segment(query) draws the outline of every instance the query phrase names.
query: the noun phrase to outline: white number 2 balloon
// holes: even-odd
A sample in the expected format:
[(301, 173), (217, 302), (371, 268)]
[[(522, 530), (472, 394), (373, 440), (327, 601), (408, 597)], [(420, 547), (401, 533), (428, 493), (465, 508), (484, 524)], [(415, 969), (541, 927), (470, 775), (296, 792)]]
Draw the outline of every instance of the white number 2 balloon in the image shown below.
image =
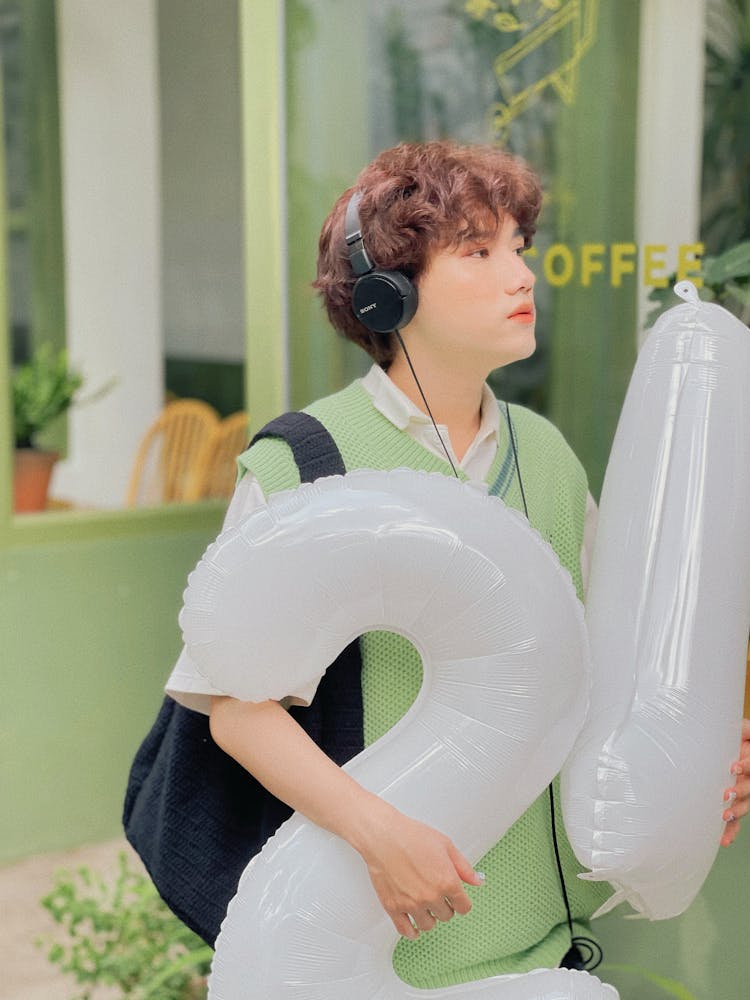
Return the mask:
[[(411, 638), (423, 656), (423, 688), (411, 709), (393, 729), (346, 766), (359, 782), (407, 813), (443, 831), (474, 862), (485, 853), (549, 783), (570, 750), (583, 721), (589, 683), (587, 642), (581, 609), (570, 581), (553, 552), (519, 514), (476, 489), (441, 475), (399, 470), (390, 473), (354, 472), (270, 497), (269, 505), (218, 538), (190, 578), (180, 623), (192, 658), (217, 687), (247, 701), (278, 698), (320, 674), (350, 640), (369, 629), (390, 629)], [(431, 991), (412, 989), (394, 974), (391, 957), (398, 935), (378, 902), (361, 858), (341, 840), (295, 814), (247, 867), (219, 935), (208, 995), (215, 1000), (397, 1000), (413, 997), (521, 1000), (616, 1000), (616, 991), (589, 974), (567, 970), (545, 970)]]

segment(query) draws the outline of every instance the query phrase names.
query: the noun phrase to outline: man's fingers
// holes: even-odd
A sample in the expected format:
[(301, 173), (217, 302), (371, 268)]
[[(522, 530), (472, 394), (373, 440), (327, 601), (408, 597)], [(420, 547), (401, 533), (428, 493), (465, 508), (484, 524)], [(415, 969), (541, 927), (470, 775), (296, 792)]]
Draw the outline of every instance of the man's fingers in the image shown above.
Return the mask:
[(423, 909), (416, 912), (417, 913), (410, 914), (419, 931), (430, 931), (436, 926), (437, 920), (431, 909)]
[(750, 803), (746, 800), (738, 799), (727, 804), (722, 817), (724, 821), (728, 823), (737, 821), (746, 816), (750, 810)]
[(734, 841), (739, 831), (739, 821), (732, 821), (727, 824), (720, 842), (723, 847), (730, 846)]
[(432, 903), (428, 906), (414, 907), (408, 912), (400, 912), (389, 914), (399, 934), (412, 940), (418, 938), (419, 934), (434, 929), (438, 922), (448, 922), (456, 913), (465, 914), (471, 909), (471, 903), (463, 890), (452, 896), (445, 896), (440, 900)]
[(750, 797), (750, 775), (740, 775), (736, 780), (734, 785), (726, 789), (724, 795), (725, 801), (737, 799), (744, 799)]
[(468, 884), (477, 886), (483, 884), (484, 880), (484, 873), (477, 872), (465, 856), (452, 844), (449, 846), (449, 855), (458, 875), (462, 881)]
[(455, 912), (449, 897), (443, 897), (442, 901), (431, 905), (429, 909), (438, 921), (443, 922), (447, 922), (454, 916)]
[(407, 913), (401, 913), (390, 916), (397, 931), (401, 936), (411, 940), (415, 940), (419, 937), (419, 932)]
[(458, 892), (451, 894), (449, 898), (451, 906), (455, 914), (463, 915), (467, 914), (471, 909), (471, 901), (465, 891), (463, 889)]

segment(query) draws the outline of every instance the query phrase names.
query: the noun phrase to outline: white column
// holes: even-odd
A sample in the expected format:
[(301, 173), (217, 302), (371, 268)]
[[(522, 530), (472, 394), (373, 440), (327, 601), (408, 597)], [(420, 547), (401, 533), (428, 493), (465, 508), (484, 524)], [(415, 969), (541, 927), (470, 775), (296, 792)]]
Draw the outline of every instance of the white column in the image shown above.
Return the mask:
[(130, 467), (143, 432), (162, 406), (163, 380), (161, 316), (158, 74), (155, 0), (57, 0), (67, 329), (67, 341), (71, 361), (86, 377), (85, 395), (114, 378), (117, 384), (102, 400), (72, 409), (69, 424), (69, 456), (56, 470), (52, 493), (92, 506), (118, 506), (123, 503)]
[(641, 0), (636, 201), (637, 223), (636, 227), (639, 250), (639, 315), (640, 337), (645, 317), (653, 305), (647, 302), (648, 289), (642, 281), (646, 245), (667, 245), (666, 274), (676, 269), (678, 246), (697, 242), (699, 233), (703, 111), (705, 0)]

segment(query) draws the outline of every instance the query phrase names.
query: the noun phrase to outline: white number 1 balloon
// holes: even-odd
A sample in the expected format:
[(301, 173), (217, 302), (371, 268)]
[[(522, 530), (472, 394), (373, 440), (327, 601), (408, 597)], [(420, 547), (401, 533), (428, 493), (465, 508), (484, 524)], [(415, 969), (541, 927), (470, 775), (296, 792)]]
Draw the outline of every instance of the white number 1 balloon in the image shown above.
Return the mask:
[(675, 287), (685, 302), (662, 315), (641, 350), (620, 419), (604, 483), (586, 613), (594, 667), (593, 706), (575, 752), (563, 772), (563, 804), (567, 832), (580, 862), (594, 871), (590, 877), (611, 882), (619, 890), (602, 911), (624, 900), (652, 920), (677, 915), (695, 898), (715, 858), (722, 830), (722, 793), (730, 782), (729, 769), (739, 750), (750, 604), (750, 330), (726, 310), (701, 301), (689, 281)]

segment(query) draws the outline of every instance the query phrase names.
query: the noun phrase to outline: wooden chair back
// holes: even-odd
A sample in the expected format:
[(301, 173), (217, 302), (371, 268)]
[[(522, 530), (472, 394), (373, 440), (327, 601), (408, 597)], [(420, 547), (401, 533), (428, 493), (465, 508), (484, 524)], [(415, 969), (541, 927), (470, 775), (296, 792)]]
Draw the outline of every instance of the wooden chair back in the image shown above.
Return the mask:
[(137, 452), (130, 478), (126, 501), (128, 506), (137, 506), (184, 501), (190, 497), (198, 470), (198, 463), (206, 443), (219, 422), (219, 416), (214, 408), (201, 400), (180, 399), (168, 404), (146, 432)]
[(236, 479), (236, 458), (247, 447), (249, 418), (247, 413), (240, 411), (220, 420), (212, 430), (205, 442), (196, 463), (196, 477), (190, 484), (186, 499), (227, 498), (231, 497)]

